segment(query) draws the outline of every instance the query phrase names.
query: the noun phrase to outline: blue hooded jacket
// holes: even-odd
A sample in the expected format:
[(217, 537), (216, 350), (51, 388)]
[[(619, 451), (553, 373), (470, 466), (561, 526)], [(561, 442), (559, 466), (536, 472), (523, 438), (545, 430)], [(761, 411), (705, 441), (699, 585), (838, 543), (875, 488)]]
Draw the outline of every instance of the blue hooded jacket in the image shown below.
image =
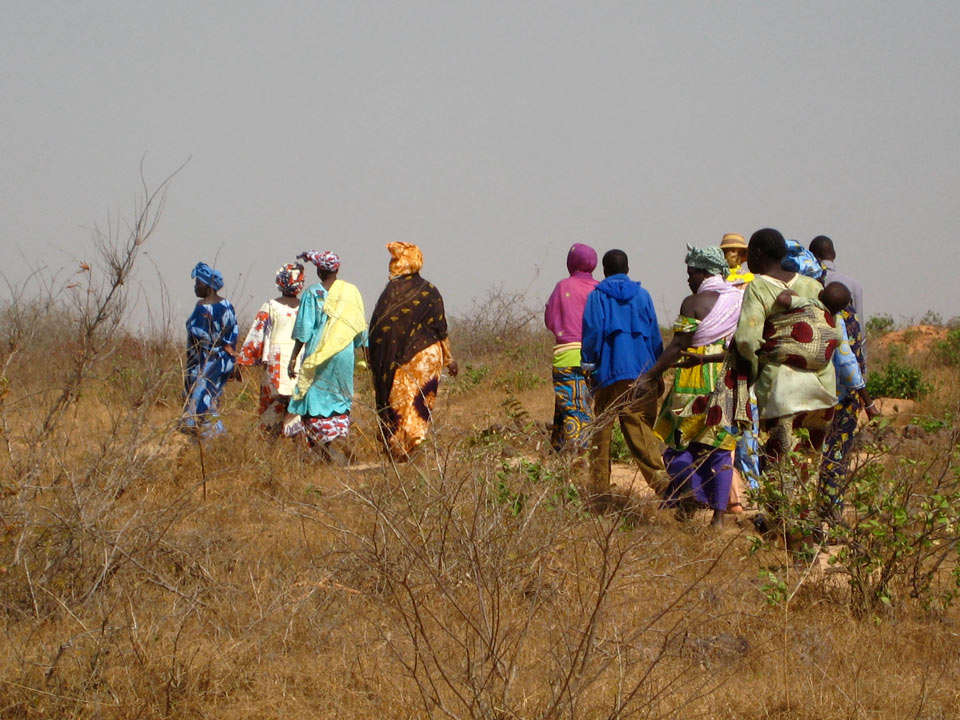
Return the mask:
[(593, 376), (599, 388), (624, 379), (634, 380), (648, 370), (663, 352), (663, 341), (652, 300), (648, 292), (625, 274), (615, 274), (604, 279), (588, 296), (583, 316), (583, 332), (581, 354), (583, 364), (595, 364)]

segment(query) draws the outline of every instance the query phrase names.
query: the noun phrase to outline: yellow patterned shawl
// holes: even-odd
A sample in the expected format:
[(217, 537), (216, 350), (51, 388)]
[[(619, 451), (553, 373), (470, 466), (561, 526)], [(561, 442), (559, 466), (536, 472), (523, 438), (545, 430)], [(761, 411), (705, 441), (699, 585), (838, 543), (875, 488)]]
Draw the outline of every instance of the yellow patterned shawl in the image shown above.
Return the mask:
[(317, 370), (322, 364), (353, 343), (357, 335), (365, 332), (367, 328), (362, 298), (357, 287), (342, 280), (336, 280), (328, 291), (323, 303), (322, 311), (327, 317), (321, 339), (313, 353), (304, 359), (298, 378), (295, 396), (302, 399), (313, 383)]

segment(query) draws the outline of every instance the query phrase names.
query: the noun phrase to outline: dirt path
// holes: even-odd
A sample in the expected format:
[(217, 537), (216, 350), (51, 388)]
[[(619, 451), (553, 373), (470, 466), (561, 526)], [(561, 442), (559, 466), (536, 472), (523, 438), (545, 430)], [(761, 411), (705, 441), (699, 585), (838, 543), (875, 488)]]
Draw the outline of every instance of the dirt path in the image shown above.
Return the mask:
[(632, 492), (642, 499), (654, 499), (656, 495), (646, 482), (640, 472), (638, 467), (631, 464), (613, 463), (611, 471), (611, 484), (620, 490)]

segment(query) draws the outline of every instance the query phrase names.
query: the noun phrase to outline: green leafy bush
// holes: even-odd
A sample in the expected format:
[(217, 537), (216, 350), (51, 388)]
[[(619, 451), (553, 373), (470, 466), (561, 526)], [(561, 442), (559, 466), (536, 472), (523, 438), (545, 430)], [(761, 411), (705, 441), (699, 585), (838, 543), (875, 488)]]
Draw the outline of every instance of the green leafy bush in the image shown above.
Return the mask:
[(935, 353), (938, 359), (945, 364), (953, 366), (960, 365), (960, 329), (954, 329), (949, 332), (944, 340), (939, 341), (935, 346)]
[(885, 313), (884, 315), (874, 316), (869, 319), (866, 324), (866, 330), (869, 335), (877, 336), (885, 334), (891, 331), (895, 328), (895, 323), (892, 317)]
[(834, 525), (829, 534), (829, 542), (842, 547), (830, 563), (841, 567), (848, 573), (854, 601), (865, 609), (876, 607), (876, 603), (889, 604), (899, 595), (918, 599), (926, 606), (947, 607), (957, 599), (960, 588), (960, 567), (957, 563), (960, 519), (960, 455), (956, 450), (949, 456), (933, 462), (919, 461), (900, 454), (891, 467), (888, 459), (896, 453), (891, 450), (862, 467), (851, 487), (850, 504), (854, 514), (850, 522)]
[(873, 397), (885, 397), (916, 400), (926, 394), (931, 388), (930, 384), (924, 381), (922, 372), (917, 368), (907, 365), (903, 360), (903, 349), (895, 346), (891, 352), (891, 356), (885, 368), (880, 372), (869, 372), (867, 379), (867, 389)]

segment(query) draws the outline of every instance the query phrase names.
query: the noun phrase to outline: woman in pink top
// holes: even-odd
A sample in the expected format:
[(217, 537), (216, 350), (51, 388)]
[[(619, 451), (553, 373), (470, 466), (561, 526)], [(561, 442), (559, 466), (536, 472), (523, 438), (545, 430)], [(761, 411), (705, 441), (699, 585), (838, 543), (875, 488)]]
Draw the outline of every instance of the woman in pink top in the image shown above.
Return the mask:
[(591, 419), (589, 395), (581, 365), (582, 317), (587, 298), (597, 283), (591, 274), (597, 265), (597, 253), (593, 248), (576, 242), (570, 249), (567, 258), (568, 277), (557, 283), (546, 305), (544, 315), (545, 325), (556, 336), (553, 359), (553, 377), (555, 396), (555, 410), (551, 442), (555, 450), (571, 449), (580, 452), (585, 450), (587, 438), (585, 431)]

